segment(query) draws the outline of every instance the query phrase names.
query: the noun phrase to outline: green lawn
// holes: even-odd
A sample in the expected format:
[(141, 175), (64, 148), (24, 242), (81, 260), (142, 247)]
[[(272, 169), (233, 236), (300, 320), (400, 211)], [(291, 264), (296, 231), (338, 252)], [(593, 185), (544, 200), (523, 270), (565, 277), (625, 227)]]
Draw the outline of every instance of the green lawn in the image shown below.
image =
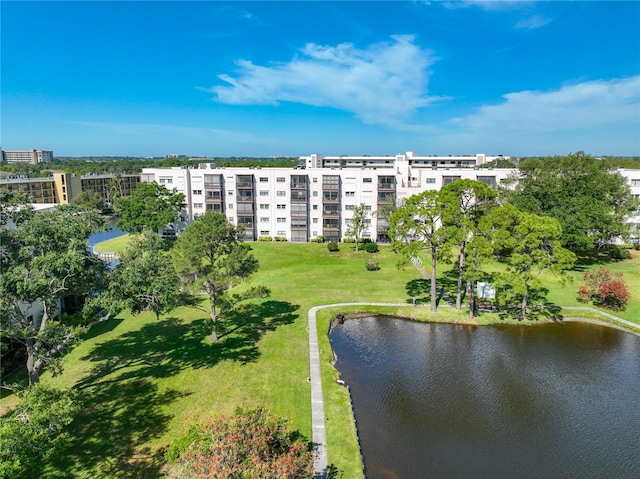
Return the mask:
[[(385, 246), (376, 254), (353, 251), (353, 245), (341, 244), (339, 253), (329, 253), (324, 244), (256, 243), (251, 244), (261, 267), (250, 283), (268, 286), (272, 293), (269, 299), (247, 305), (235, 316), (226, 318), (221, 326), (223, 342), (210, 345), (206, 311), (193, 308), (179, 308), (157, 321), (152, 313), (135, 317), (125, 314), (94, 327), (86, 339), (64, 358), (64, 374), (54, 378), (45, 372), (43, 381), (59, 387), (76, 387), (84, 400), (84, 410), (72, 424), (74, 438), (66, 452), (44, 472), (48, 478), (158, 477), (163, 460), (163, 448), (184, 430), (190, 420), (212, 413), (229, 413), (239, 403), (246, 401), (265, 403), (274, 413), (291, 419), (291, 426), (311, 439), (311, 416), (308, 353), (307, 310), (314, 305), (344, 302), (393, 302), (409, 304), (422, 282), (418, 272), (411, 267), (401, 270), (396, 267), (397, 257)], [(328, 459), (348, 478), (362, 477), (362, 468), (347, 389), (335, 384), (336, 372), (331, 365), (332, 355), (326, 331), (335, 314), (362, 310), (353, 306), (319, 311), (318, 320), (327, 431)], [(443, 307), (435, 316), (425, 307), (371, 308), (367, 310), (427, 320), (466, 321), (466, 313)], [(557, 304), (576, 304), (575, 297), (579, 282), (559, 290), (556, 280), (549, 278), (549, 299)], [(615, 264), (610, 268), (624, 271), (633, 292), (640, 291), (640, 262), (638, 257)], [(640, 302), (637, 294), (632, 298), (631, 313), (622, 316), (639, 323)], [(99, 244), (101, 251), (121, 251), (123, 239)], [(366, 271), (365, 261), (372, 258), (379, 260), (380, 271)], [(478, 322), (496, 321), (496, 315), (483, 315)], [(4, 397), (0, 405), (6, 408), (15, 398)]]

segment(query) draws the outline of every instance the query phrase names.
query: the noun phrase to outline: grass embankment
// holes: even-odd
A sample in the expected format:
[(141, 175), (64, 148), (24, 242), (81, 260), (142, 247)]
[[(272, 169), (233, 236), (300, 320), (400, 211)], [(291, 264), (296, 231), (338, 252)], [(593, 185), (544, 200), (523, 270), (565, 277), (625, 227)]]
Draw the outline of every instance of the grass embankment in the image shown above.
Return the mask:
[[(397, 257), (385, 246), (375, 255), (353, 251), (353, 245), (340, 245), (341, 252), (330, 254), (324, 244), (257, 243), (251, 244), (261, 267), (250, 283), (265, 285), (273, 291), (269, 299), (247, 306), (240, 314), (228, 318), (221, 324), (222, 342), (214, 345), (208, 342), (209, 328), (206, 311), (192, 308), (179, 308), (157, 321), (152, 314), (123, 315), (92, 328), (85, 340), (64, 358), (64, 373), (54, 379), (46, 372), (43, 381), (58, 387), (74, 387), (80, 391), (85, 407), (73, 424), (73, 440), (65, 452), (45, 473), (49, 477), (157, 477), (163, 461), (163, 447), (182, 432), (190, 419), (213, 413), (230, 413), (242, 401), (262, 402), (276, 414), (292, 419), (291, 426), (311, 438), (311, 416), (308, 354), (307, 310), (312, 306), (331, 303), (370, 302), (410, 303), (425, 283), (414, 268), (396, 269)], [(328, 459), (349, 479), (361, 476), (362, 467), (347, 390), (335, 384), (336, 372), (331, 365), (332, 353), (326, 332), (335, 314), (359, 311), (364, 308), (352, 306), (319, 311), (318, 321), (327, 432)], [(434, 316), (427, 307), (406, 307), (398, 308), (365, 308), (370, 311), (436, 321), (449, 320), (466, 321), (467, 313), (443, 308)], [(576, 305), (575, 296), (580, 280), (561, 289), (556, 279), (544, 277), (550, 288), (549, 300), (557, 304)], [(636, 259), (610, 265), (611, 269), (624, 271), (633, 292), (640, 290), (640, 261)], [(120, 238), (98, 245), (101, 251), (120, 252), (124, 246)], [(365, 260), (378, 259), (380, 271), (366, 271)], [(486, 314), (478, 318), (478, 323), (497, 321), (497, 315)], [(629, 310), (640, 311), (640, 300), (636, 293)], [(638, 314), (620, 314), (631, 321), (640, 322)], [(2, 399), (3, 406), (10, 404), (12, 397)]]

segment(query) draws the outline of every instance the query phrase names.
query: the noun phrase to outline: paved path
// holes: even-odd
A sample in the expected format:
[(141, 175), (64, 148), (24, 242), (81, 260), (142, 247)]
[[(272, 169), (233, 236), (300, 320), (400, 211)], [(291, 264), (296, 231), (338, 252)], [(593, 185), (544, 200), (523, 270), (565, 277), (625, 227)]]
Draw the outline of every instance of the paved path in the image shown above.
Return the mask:
[[(324, 308), (346, 306), (410, 306), (405, 303), (337, 303), (312, 307), (308, 313), (309, 348), (310, 356), (310, 373), (312, 417), (312, 440), (314, 452), (314, 479), (328, 479), (328, 464), (326, 446), (326, 419), (324, 411), (321, 376), (316, 315), (317, 311)], [(563, 309), (592, 311), (627, 326), (640, 329), (640, 325), (630, 322), (611, 314), (588, 307), (563, 307)]]

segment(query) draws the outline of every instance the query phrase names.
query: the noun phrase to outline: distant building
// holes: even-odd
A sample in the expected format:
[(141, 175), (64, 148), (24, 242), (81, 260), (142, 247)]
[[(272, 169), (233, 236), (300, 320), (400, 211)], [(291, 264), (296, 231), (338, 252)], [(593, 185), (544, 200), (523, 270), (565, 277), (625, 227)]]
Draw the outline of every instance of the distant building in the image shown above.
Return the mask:
[(140, 175), (115, 175), (107, 174), (103, 175), (93, 174), (78, 176), (68, 173), (54, 173), (52, 177), (44, 178), (11, 177), (0, 180), (0, 187), (13, 191), (19, 191), (30, 194), (35, 204), (68, 204), (83, 191), (91, 191), (100, 194), (105, 202), (111, 202), (112, 190), (117, 190), (119, 195), (128, 197), (140, 181)]
[(31, 164), (48, 163), (53, 160), (53, 151), (47, 150), (39, 150), (35, 149), (29, 150), (3, 150), (0, 147), (0, 161), (10, 164), (24, 163)]

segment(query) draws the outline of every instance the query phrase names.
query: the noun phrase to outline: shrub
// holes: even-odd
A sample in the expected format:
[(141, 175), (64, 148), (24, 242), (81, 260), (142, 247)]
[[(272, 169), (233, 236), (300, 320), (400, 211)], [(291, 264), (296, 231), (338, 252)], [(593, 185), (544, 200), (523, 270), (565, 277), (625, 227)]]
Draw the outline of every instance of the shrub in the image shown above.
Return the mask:
[(274, 241), (279, 242), (286, 242), (287, 240), (287, 238), (282, 236), (275, 236), (274, 239)]
[(304, 438), (297, 432), (290, 432), (286, 426), (286, 421), (272, 415), (263, 407), (238, 407), (232, 416), (215, 417), (203, 424), (194, 424), (189, 430), (186, 435), (175, 440), (170, 446), (167, 453), (168, 464), (165, 468), (166, 475), (171, 478), (202, 477), (228, 477), (247, 478), (252, 477), (293, 478), (311, 478), (313, 474), (313, 456)]
[(600, 284), (594, 300), (595, 305), (616, 311), (622, 311), (626, 309), (626, 305), (630, 298), (630, 293), (628, 287), (623, 281), (613, 280)]
[(322, 243), (324, 242), (324, 240), (323, 236), (320, 235), (315, 238), (311, 239), (311, 242)]
[(368, 242), (370, 243), (365, 243), (364, 248), (365, 246), (365, 251), (369, 253), (374, 253), (378, 252), (379, 249), (377, 243), (373, 242)]
[(356, 242), (355, 238), (351, 237), (347, 237), (343, 239), (343, 243), (348, 244), (352, 244)]
[(613, 273), (606, 268), (601, 267), (597, 270), (589, 270), (584, 273), (585, 284), (580, 286), (578, 293), (578, 301), (583, 302), (592, 301), (594, 305), (618, 311), (626, 309), (626, 304), (630, 298), (630, 294), (627, 286), (624, 280), (622, 273)]
[(631, 255), (629, 250), (625, 248), (613, 245), (608, 248), (608, 253), (609, 257), (613, 260), (622, 260), (629, 259)]
[(271, 236), (259, 236), (258, 239), (258, 241), (267, 242), (271, 242), (272, 240)]
[(378, 261), (373, 259), (371, 259), (366, 261), (366, 269), (369, 271), (376, 271), (380, 269), (378, 265)]
[(328, 243), (327, 246), (329, 252), (335, 252), (339, 251), (338, 243), (334, 241), (332, 241)]

